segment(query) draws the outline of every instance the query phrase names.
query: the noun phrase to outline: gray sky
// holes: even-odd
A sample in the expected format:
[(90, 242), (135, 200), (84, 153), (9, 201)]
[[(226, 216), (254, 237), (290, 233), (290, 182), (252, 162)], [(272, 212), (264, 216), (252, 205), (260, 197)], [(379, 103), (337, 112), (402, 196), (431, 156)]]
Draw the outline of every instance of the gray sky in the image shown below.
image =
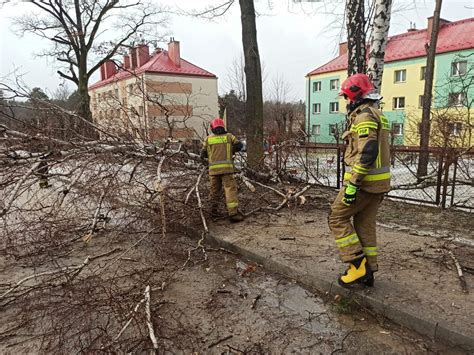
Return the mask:
[[(343, 0), (325, 1), (331, 4), (325, 7), (320, 4), (294, 4), (288, 0), (259, 0), (257, 6), (257, 11), (261, 14), (257, 21), (259, 48), (266, 75), (265, 89), (268, 97), (273, 78), (279, 75), (287, 81), (291, 89), (288, 99), (304, 99), (305, 84), (304, 79), (305, 74), (333, 58), (337, 51), (340, 30), (335, 22), (335, 17), (323, 12), (332, 12), (335, 6), (341, 12)], [(171, 16), (168, 30), (181, 44), (181, 54), (183, 58), (219, 76), (219, 93), (225, 92), (229, 86), (227, 80), (229, 69), (235, 59), (240, 57), (242, 51), (241, 36), (240, 12), (237, 0), (232, 10), (224, 17), (211, 22), (206, 20), (180, 16)], [(30, 35), (20, 38), (11, 32), (11, 17), (25, 13), (31, 8), (31, 4), (15, 1), (4, 5), (0, 10), (0, 82), (15, 70), (25, 75), (23, 79), (31, 87), (39, 86), (51, 94), (62, 81), (58, 76), (51, 60), (35, 57), (34, 53), (40, 52), (42, 48), (48, 46), (48, 42)], [(391, 27), (391, 35), (405, 32), (411, 22), (415, 22), (418, 29), (426, 28), (426, 18), (432, 15), (435, 0), (394, 0), (396, 11), (393, 16)], [(474, 16), (474, 10), (467, 8), (473, 6), (474, 0), (445, 0), (443, 4), (442, 17), (452, 21)], [(184, 9), (190, 9), (200, 4), (218, 3), (218, 0), (166, 0), (160, 2), (171, 6), (176, 5)], [(96, 75), (92, 82), (98, 80)]]

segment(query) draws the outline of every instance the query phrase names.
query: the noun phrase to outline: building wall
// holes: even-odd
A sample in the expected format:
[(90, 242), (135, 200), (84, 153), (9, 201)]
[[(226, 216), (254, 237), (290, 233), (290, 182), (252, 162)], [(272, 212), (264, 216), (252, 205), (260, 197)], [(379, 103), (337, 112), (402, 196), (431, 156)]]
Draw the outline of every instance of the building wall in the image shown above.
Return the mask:
[[(218, 114), (217, 78), (211, 78), (184, 76), (169, 76), (148, 73), (144, 76), (128, 78), (91, 90), (91, 107), (94, 119), (105, 127), (110, 133), (117, 134), (154, 141), (165, 139), (169, 136), (169, 126), (173, 127), (173, 137), (179, 139), (202, 139), (205, 135), (208, 122)], [(165, 110), (168, 114), (165, 119)]]
[[(307, 97), (306, 114), (306, 129), (308, 129), (311, 134), (314, 126), (319, 124), (320, 130), (320, 135), (310, 135), (310, 141), (314, 143), (337, 143), (334, 137), (330, 132), (329, 125), (337, 124), (340, 125), (345, 121), (345, 100), (338, 96), (339, 88), (336, 90), (330, 90), (330, 81), (334, 79), (338, 79), (340, 84), (347, 76), (347, 71), (341, 71), (321, 74), (312, 76), (306, 79), (306, 93)], [(329, 107), (331, 102), (339, 102), (339, 113), (329, 113)], [(313, 113), (313, 104), (317, 103), (321, 104), (321, 113)], [(321, 83), (321, 91), (313, 91), (313, 83), (320, 81)], [(309, 128), (308, 125), (308, 113), (309, 115)], [(309, 97), (308, 96), (308, 89), (310, 90)]]

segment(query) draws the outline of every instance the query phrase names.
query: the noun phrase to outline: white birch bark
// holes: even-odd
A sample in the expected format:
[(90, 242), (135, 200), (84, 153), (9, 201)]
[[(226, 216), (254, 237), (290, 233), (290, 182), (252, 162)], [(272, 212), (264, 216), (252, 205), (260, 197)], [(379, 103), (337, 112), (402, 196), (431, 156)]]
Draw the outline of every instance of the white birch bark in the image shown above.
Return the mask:
[(367, 73), (373, 82), (376, 89), (379, 94), (381, 88), (383, 73), (385, 49), (388, 41), (388, 35), (390, 24), (392, 0), (376, 0), (374, 17), (373, 22), (373, 29), (370, 40), (370, 46), (369, 59), (367, 69)]

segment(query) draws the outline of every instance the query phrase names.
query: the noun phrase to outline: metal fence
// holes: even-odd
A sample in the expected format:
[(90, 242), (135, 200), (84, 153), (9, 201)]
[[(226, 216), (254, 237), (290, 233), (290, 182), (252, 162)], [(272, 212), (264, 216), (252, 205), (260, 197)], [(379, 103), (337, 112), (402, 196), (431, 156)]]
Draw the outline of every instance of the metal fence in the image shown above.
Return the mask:
[[(421, 152), (420, 148), (393, 146), (391, 152), (392, 189), (388, 195), (393, 198), (438, 206), (442, 208), (457, 207), (474, 211), (474, 150), (448, 148), (444, 149), (433, 148), (428, 151), (428, 174), (422, 178), (417, 177), (418, 160)], [(341, 187), (345, 168), (342, 159), (344, 152), (344, 146), (330, 145), (310, 145), (284, 145), (271, 152), (267, 153), (267, 160), (277, 171), (288, 173), (305, 181), (329, 187), (337, 188)]]

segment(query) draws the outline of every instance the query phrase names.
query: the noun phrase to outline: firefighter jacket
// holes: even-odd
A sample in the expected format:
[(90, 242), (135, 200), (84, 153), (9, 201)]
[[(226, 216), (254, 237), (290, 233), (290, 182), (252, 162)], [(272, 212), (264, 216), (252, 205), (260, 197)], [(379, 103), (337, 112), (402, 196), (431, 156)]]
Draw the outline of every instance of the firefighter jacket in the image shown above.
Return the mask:
[(209, 175), (218, 175), (234, 173), (235, 169), (233, 160), (234, 146), (238, 146), (239, 142), (235, 136), (230, 133), (216, 135), (212, 134), (205, 139), (203, 146), (203, 150), (204, 156), (207, 155), (209, 166)]
[(349, 123), (348, 130), (342, 136), (347, 142), (344, 160), (347, 167), (344, 176), (344, 184), (351, 183), (370, 193), (384, 193), (390, 191), (390, 152), (389, 139), (390, 129), (388, 121), (383, 115), (381, 111), (374, 107), (369, 103), (364, 103), (351, 112), (348, 117)]

